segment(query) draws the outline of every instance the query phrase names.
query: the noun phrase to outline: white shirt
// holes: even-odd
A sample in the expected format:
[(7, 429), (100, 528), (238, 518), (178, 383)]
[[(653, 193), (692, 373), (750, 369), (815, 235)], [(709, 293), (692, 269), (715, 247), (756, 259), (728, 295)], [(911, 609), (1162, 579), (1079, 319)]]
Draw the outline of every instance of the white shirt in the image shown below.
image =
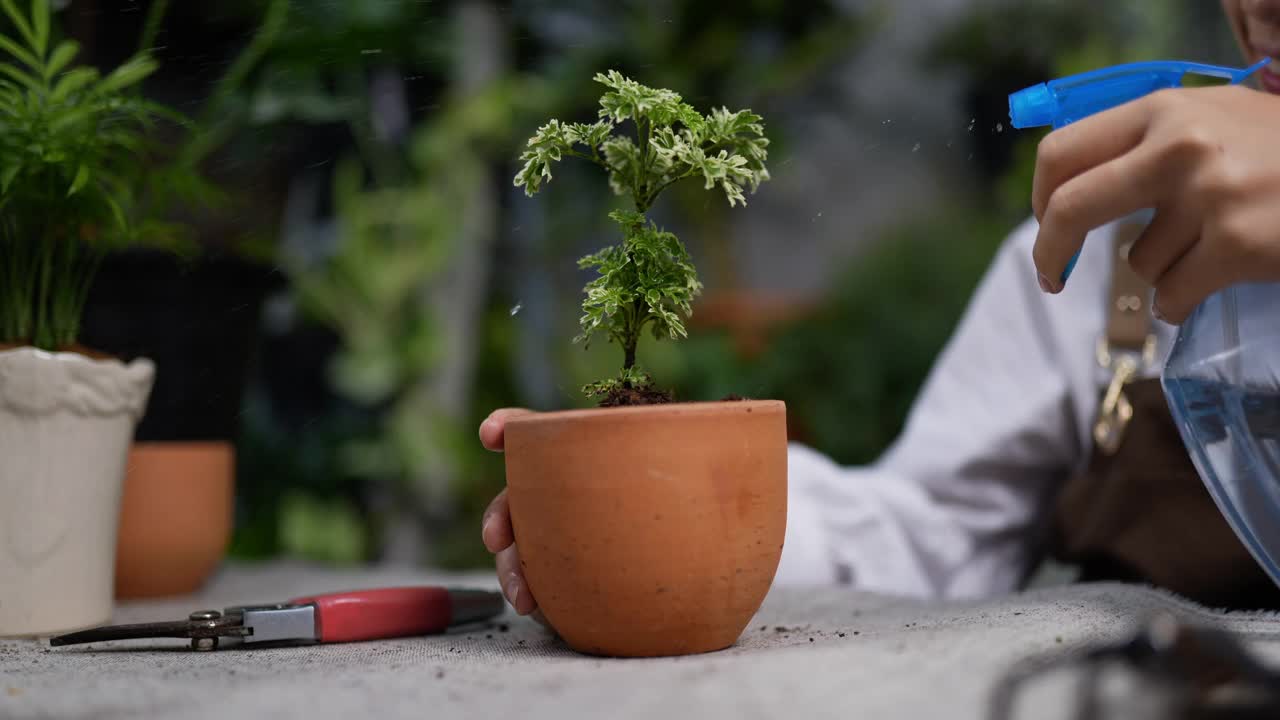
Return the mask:
[[(1096, 360), (1095, 345), (1104, 332), (1110, 294), (1114, 225), (1091, 232), (1066, 287), (1058, 296), (1041, 293), (1031, 257), (1037, 224), (1028, 220), (1007, 239), (919, 394), (900, 437), (875, 464), (864, 467), (842, 467), (805, 446), (793, 445), (789, 453), (788, 525), (777, 582), (790, 585), (847, 582), (858, 589), (923, 597), (954, 598), (989, 596), (1017, 588), (1038, 558), (1048, 507), (1061, 484), (1088, 461), (1100, 392), (1110, 377)], [(1156, 321), (1158, 372), (1176, 329)]]

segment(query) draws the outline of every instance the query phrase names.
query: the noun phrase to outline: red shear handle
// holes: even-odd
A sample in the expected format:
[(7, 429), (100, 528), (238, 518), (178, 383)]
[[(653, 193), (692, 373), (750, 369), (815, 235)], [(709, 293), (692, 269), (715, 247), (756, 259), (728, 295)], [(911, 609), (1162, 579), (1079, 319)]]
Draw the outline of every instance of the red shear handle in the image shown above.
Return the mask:
[(443, 631), (452, 623), (453, 604), (448, 590), (437, 587), (407, 587), (366, 590), (313, 596), (291, 600), (293, 604), (315, 604), (316, 639), (321, 642), (347, 642), (422, 635)]

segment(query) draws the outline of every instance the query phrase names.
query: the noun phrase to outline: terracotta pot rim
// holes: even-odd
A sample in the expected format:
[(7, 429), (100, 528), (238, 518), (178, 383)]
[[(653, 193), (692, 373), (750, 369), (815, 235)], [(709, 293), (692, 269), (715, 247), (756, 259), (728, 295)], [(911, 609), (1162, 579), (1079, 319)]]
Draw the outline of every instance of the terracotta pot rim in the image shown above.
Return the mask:
[(508, 418), (506, 422), (507, 426), (530, 425), (542, 423), (615, 419), (620, 417), (671, 416), (694, 417), (713, 415), (730, 415), (748, 412), (785, 413), (785, 403), (780, 400), (741, 400), (737, 401), (706, 401), (600, 408), (591, 408), (532, 413)]

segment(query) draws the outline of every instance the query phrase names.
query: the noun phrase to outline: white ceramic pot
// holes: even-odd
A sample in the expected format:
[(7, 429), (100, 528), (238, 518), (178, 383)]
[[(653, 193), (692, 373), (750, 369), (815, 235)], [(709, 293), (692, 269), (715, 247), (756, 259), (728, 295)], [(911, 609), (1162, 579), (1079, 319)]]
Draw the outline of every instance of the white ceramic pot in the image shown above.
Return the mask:
[(115, 360), (94, 360), (74, 353), (50, 353), (25, 347), (0, 352), (0, 636), (51, 634), (106, 623), (112, 614), (114, 558), (125, 464), (136, 423), (143, 414), (154, 377), (154, 364), (142, 358), (127, 365)]

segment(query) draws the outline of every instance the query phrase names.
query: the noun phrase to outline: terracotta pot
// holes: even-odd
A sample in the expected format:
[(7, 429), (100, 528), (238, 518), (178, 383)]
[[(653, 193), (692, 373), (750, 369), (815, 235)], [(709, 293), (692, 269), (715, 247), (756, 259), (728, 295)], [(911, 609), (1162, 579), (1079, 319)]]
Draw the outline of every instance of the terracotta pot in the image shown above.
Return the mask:
[(142, 416), (155, 372), (152, 362), (144, 359), (125, 364), (113, 359), (99, 360), (72, 353), (50, 353), (25, 347), (0, 352), (0, 636), (50, 634), (105, 623), (111, 618), (115, 541), (126, 456), (137, 420)]
[(235, 456), (232, 444), (225, 442), (136, 442), (129, 455), (118, 540), (115, 592), (119, 599), (187, 594), (199, 589), (224, 558), (231, 531)]
[(507, 483), (513, 525), (528, 585), (548, 621), (571, 647), (583, 653), (618, 656), (676, 655), (720, 650), (733, 644), (758, 609), (772, 582), (782, 550), (786, 518), (786, 425), (784, 404), (778, 400), (660, 405), (533, 414), (508, 420), (505, 436)]

